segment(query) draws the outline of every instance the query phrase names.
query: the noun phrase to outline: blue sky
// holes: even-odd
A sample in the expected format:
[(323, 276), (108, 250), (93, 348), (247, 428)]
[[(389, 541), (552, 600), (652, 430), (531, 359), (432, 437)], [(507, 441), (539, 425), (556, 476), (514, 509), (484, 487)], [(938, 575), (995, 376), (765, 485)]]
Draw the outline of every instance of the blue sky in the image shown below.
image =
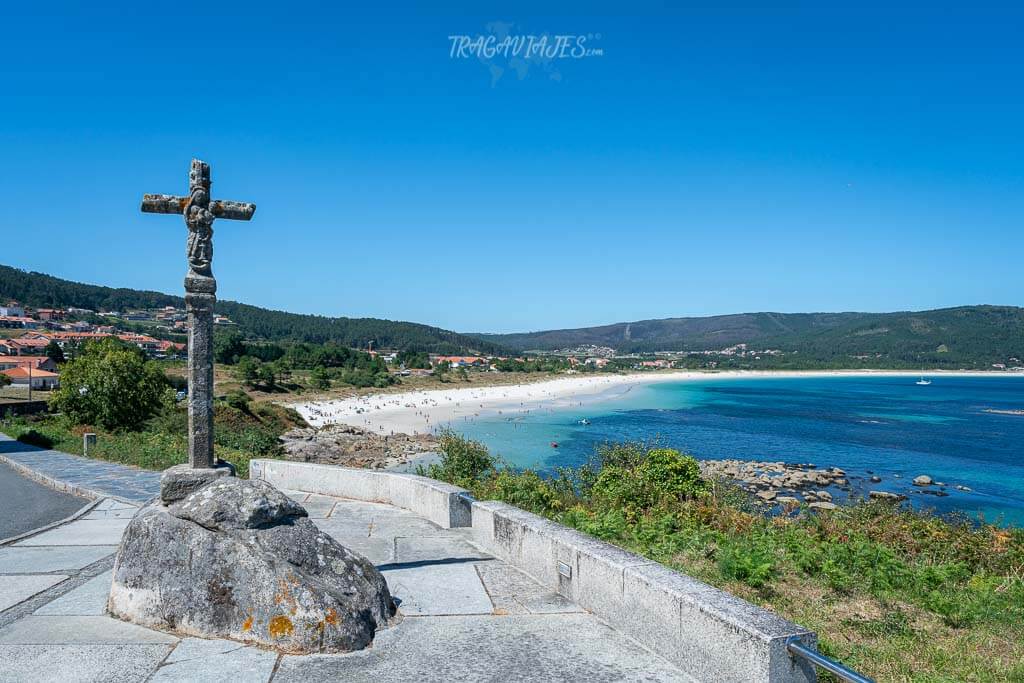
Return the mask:
[[(361, 9), (297, 1), (286, 3), (121, 3), (5, 7), (0, 62), (0, 221), (7, 247), (0, 263), (93, 283), (179, 292), (183, 284), (185, 227), (180, 219), (138, 212), (143, 192), (184, 193), (192, 155), (212, 163), (215, 197), (258, 203), (252, 223), (217, 222), (215, 268), (221, 297), (289, 311), (412, 320), (464, 331), (515, 331), (578, 326), (647, 318), (757, 311), (905, 310), (979, 303), (1020, 304), (1024, 285), (1020, 248), (1024, 217), (1024, 10), (976, 6), (793, 5), (675, 6), (642, 2), (551, 7), (552, 3), (446, 5), (441, 9), (393, 4)], [(601, 56), (516, 65), (451, 57), (448, 35), (486, 35), (495, 22), (512, 24), (511, 33), (585, 35)]]

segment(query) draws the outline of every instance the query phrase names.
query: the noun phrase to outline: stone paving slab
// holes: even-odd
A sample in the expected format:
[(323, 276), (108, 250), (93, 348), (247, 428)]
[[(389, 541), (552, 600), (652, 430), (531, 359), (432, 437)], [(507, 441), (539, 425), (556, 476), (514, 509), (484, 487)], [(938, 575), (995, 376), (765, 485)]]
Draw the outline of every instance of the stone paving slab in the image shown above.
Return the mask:
[(12, 546), (0, 548), (0, 574), (57, 572), (81, 569), (115, 553), (117, 549), (116, 545), (104, 546), (62, 546), (40, 547)]
[(413, 616), (471, 614), (493, 614), (494, 607), (472, 563), (464, 562), (456, 564), (431, 564), (407, 568), (382, 571), (393, 596), (401, 601), (399, 606), (402, 614)]
[(91, 579), (82, 585), (72, 590), (35, 611), (35, 615), (58, 615), (97, 616), (104, 615), (107, 601), (112, 583), (112, 571), (107, 571)]
[(395, 538), (395, 560), (396, 564), (448, 561), (456, 559), (493, 559), (491, 555), (482, 552), (464, 539), (448, 536), (404, 536)]
[(134, 507), (126, 506), (123, 508), (116, 509), (98, 510), (94, 509), (85, 515), (80, 518), (90, 520), (99, 519), (120, 519), (129, 520), (137, 513), (138, 509)]
[(308, 498), (300, 503), (306, 510), (310, 518), (324, 518), (329, 517), (337, 502), (337, 499), (315, 494), (311, 494)]
[(120, 543), (123, 532), (130, 520), (126, 519), (81, 519), (15, 543), (13, 547), (46, 546), (65, 546), (116, 545)]
[(585, 611), (570, 600), (541, 586), (520, 570), (500, 562), (481, 562), (475, 564), (475, 568), (493, 604), (496, 614), (548, 614), (578, 612)]
[(91, 491), (104, 496), (112, 496), (141, 504), (158, 495), (160, 473), (108, 462), (96, 460), (52, 450), (43, 450), (20, 443), (4, 435), (0, 435), (0, 442), (5, 442), (2, 454), (3, 459), (15, 465), (31, 469), (35, 474), (69, 484), (83, 491)]
[(5, 575), (0, 582), (0, 611), (5, 610), (67, 579), (66, 575), (52, 574), (32, 574), (28, 575)]
[(0, 645), (0, 683), (25, 683), (29, 681), (71, 683), (102, 683), (136, 681), (144, 681), (166, 655), (170, 646), (165, 644), (134, 644), (76, 645), (62, 644), (26, 647), (22, 645)]
[(175, 643), (179, 640), (175, 636), (149, 629), (106, 616), (42, 616), (30, 615), (12, 623), (0, 630), (0, 644), (73, 644), (96, 643)]
[(379, 633), (371, 650), (347, 655), (284, 656), (278, 668), (273, 683), (324, 680), (343, 680), (347, 683), (397, 681), (491, 681), (505, 683), (548, 681), (586, 681), (590, 683), (629, 681), (692, 681), (678, 670), (586, 613), (542, 616), (407, 618), (399, 627)]
[(263, 650), (227, 640), (207, 640), (196, 638), (184, 638), (150, 679), (149, 683), (169, 683), (173, 681), (205, 683), (222, 683), (227, 680), (233, 683), (265, 683), (270, 679), (278, 657), (277, 653)]

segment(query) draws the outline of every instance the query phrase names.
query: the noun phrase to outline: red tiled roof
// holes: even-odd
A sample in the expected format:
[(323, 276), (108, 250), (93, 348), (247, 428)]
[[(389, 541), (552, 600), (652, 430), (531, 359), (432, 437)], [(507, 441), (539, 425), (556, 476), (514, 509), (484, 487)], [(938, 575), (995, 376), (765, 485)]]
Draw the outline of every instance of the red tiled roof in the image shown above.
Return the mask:
[(28, 368), (18, 366), (18, 367), (0, 370), (0, 373), (4, 374), (12, 378), (27, 378), (31, 375), (32, 378), (54, 377), (53, 378), (59, 377), (59, 374), (36, 368), (31, 370), (31, 374)]

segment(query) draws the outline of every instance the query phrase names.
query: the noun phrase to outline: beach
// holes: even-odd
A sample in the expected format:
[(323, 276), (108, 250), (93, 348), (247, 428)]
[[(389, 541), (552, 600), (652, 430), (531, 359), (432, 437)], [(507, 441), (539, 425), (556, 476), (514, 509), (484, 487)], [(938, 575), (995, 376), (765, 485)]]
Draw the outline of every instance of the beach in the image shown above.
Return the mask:
[[(376, 394), (341, 399), (315, 400), (290, 404), (313, 428), (340, 424), (359, 427), (381, 435), (402, 434), (427, 434), (447, 425), (470, 422), (482, 417), (499, 414), (508, 416), (527, 415), (539, 410), (589, 405), (620, 396), (639, 385), (659, 382), (767, 378), (856, 377), (915, 377), (923, 373), (907, 371), (736, 371), (714, 372), (676, 371), (617, 375), (572, 375), (535, 383), (485, 387), (473, 387)], [(931, 371), (923, 374), (930, 377), (948, 376), (1001, 377), (1019, 376), (1011, 373)]]

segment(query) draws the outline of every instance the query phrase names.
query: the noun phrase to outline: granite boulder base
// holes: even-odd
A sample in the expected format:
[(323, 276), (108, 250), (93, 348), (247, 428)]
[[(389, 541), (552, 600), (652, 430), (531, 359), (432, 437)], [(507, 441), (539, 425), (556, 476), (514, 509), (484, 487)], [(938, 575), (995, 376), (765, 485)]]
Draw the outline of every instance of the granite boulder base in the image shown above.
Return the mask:
[(266, 482), (225, 477), (212, 481), (169, 506), (158, 500), (143, 508), (127, 527), (118, 550), (108, 608), (113, 615), (139, 625), (207, 638), (225, 638), (264, 645), (285, 653), (347, 652), (367, 647), (379, 628), (385, 628), (396, 611), (384, 578), (368, 560), (340, 545), (308, 520), (305, 509)]

